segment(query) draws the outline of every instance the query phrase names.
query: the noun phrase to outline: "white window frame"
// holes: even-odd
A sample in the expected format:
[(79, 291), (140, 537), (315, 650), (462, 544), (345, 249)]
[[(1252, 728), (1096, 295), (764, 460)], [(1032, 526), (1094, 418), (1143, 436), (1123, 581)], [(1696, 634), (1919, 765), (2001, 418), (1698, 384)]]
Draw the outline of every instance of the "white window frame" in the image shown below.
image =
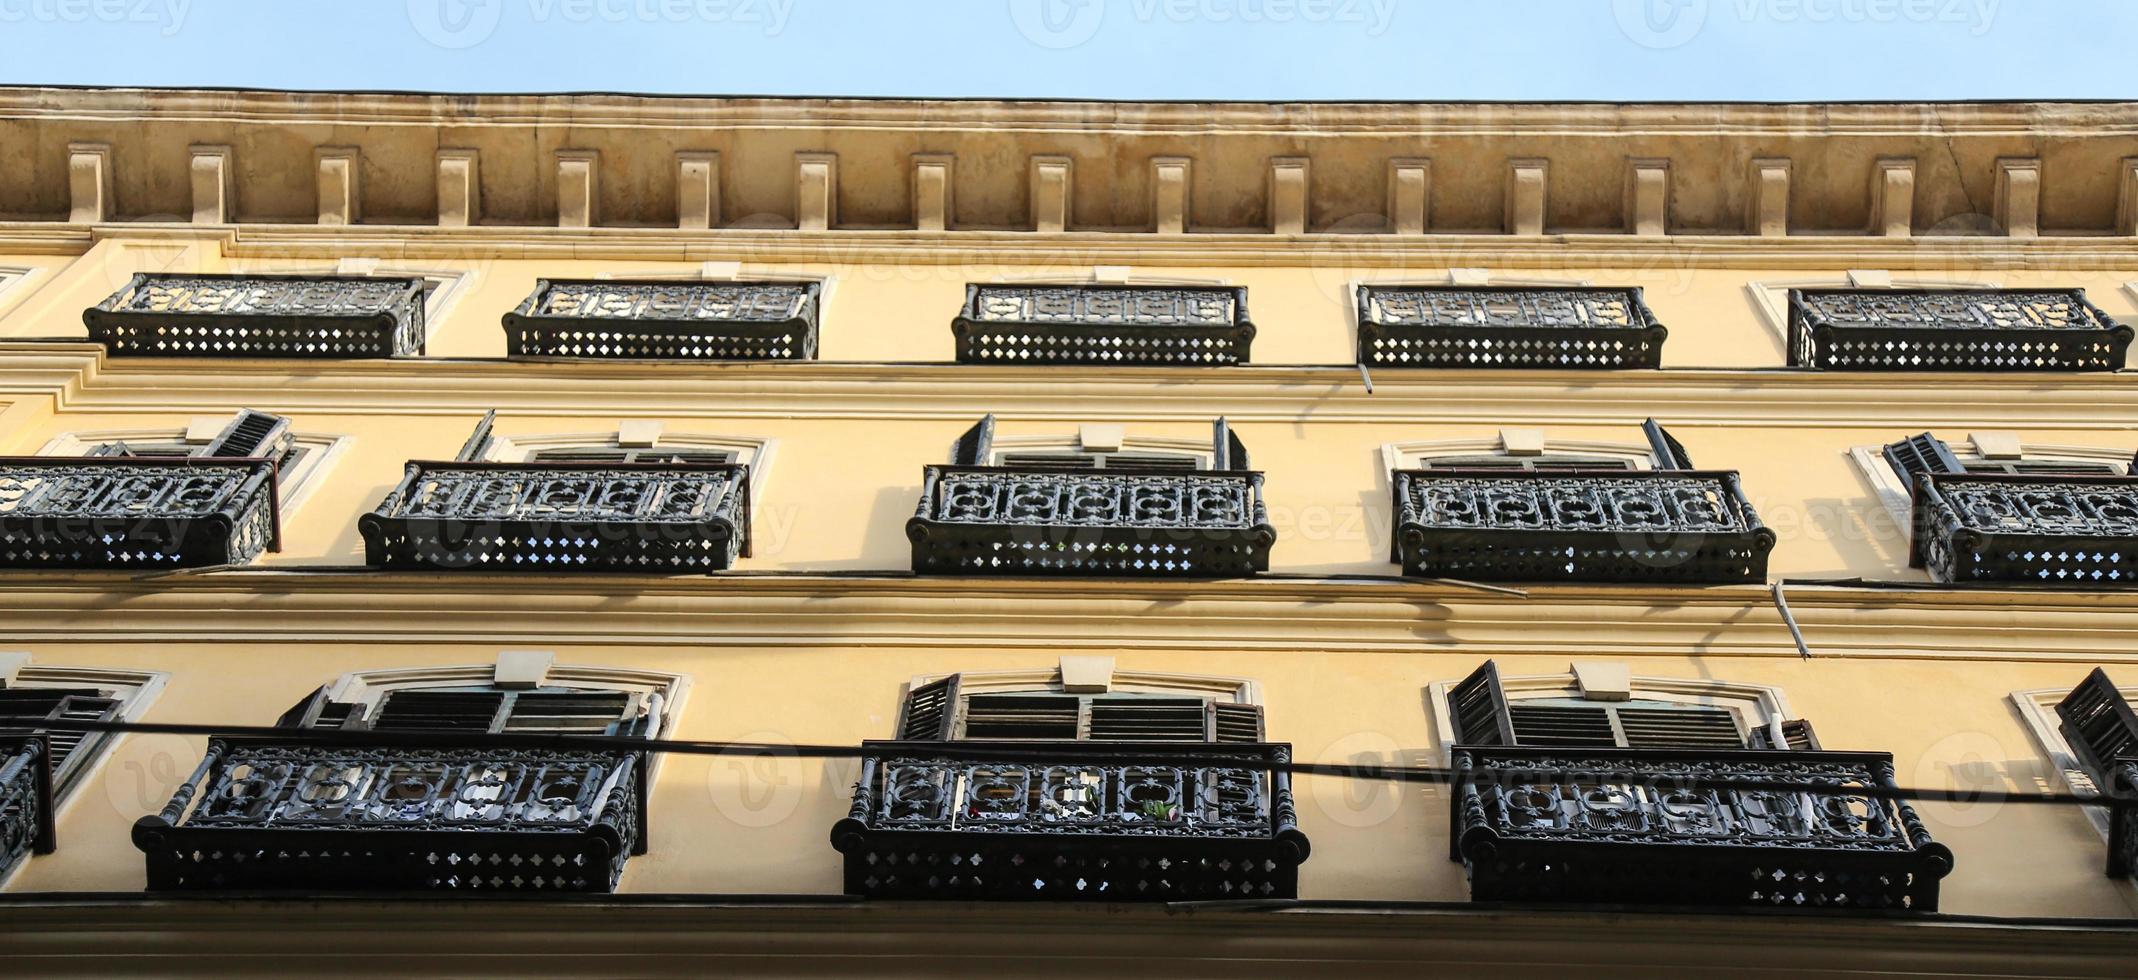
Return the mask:
[[(2100, 796), (2100, 791), (2084, 768), (2068, 741), (2063, 737), (2055, 707), (2071, 694), (2070, 689), (2036, 689), (2013, 692), (2009, 697), (2066, 791), (2081, 796)], [(2110, 812), (2106, 806), (2083, 806), (2081, 810), (2105, 843), (2110, 834)], [(2118, 691), (2127, 700), (2138, 703), (2138, 686), (2118, 685)]]
[[(549, 666), (541, 687), (660, 696), (660, 717), (648, 733), (648, 738), (666, 738), (676, 725), (691, 684), (687, 675), (618, 667), (562, 664)], [(349, 672), (341, 675), (327, 686), (329, 701), (363, 704), (371, 717), (387, 694), (403, 691), (449, 688), (493, 688), (498, 670), (495, 663), (434, 667), (400, 668)]]
[[(1249, 678), (1114, 669), (1106, 694), (1145, 694), (1201, 697), (1219, 703), (1261, 706), (1261, 689), (1257, 682)], [(1032, 693), (1064, 693), (1062, 675), (1057, 667), (980, 671), (958, 671), (914, 676), (909, 682), (908, 692), (953, 676), (959, 677), (958, 692), (960, 699), (971, 694)]]
[[(1913, 515), (1912, 487), (1893, 470), (1883, 454), (1885, 446), (1852, 446), (1846, 453), (1899, 527), (1912, 527)], [(2133, 455), (2130, 449), (2040, 444), (2021, 445), (2021, 461), (2061, 461), (2116, 464), (2126, 474)], [(1970, 439), (1964, 442), (1947, 442), (1948, 447), (1961, 462), (1992, 460)]]
[(975, 280), (974, 284), (1086, 286), (1223, 287), (1235, 285), (1231, 279), (1223, 277), (1190, 277), (1159, 275), (1140, 272), (1133, 266), (1098, 265), (1067, 272), (1006, 275), (983, 280)]
[[(1728, 710), (1735, 714), (1741, 730), (1748, 733), (1764, 727), (1772, 744), (1786, 744), (1779, 723), (1793, 717), (1784, 694), (1779, 687), (1707, 680), (1645, 676), (1630, 677), (1630, 700), (1655, 701)], [(1586, 698), (1573, 671), (1562, 673), (1500, 677), (1500, 687), (1510, 703), (1527, 700), (1560, 699), (1593, 700), (1602, 705), (1620, 704), (1624, 701)], [(1443, 761), (1450, 762), (1457, 736), (1453, 726), (1448, 693), (1462, 678), (1433, 681), (1428, 688), (1435, 734), (1439, 741)]]
[[(292, 432), (293, 444), (307, 451), (289, 472), (278, 474), (278, 511), (286, 517), (292, 513), (324, 483), (323, 476), (353, 443), (353, 437), (311, 432)], [(231, 417), (202, 417), (198, 425), (177, 429), (161, 428), (86, 430), (63, 433), (51, 439), (36, 454), (40, 456), (82, 457), (98, 444), (121, 442), (206, 445), (209, 440), (189, 438), (189, 433), (219, 430), (220, 426), (207, 423), (227, 423)]]
[[(1496, 436), (1489, 438), (1426, 440), (1382, 444), (1380, 451), (1385, 476), (1392, 484), (1394, 471), (1404, 469), (1417, 469), (1426, 460), (1453, 457), (1491, 456), (1518, 457), (1506, 451), (1504, 438)], [(1570, 455), (1619, 459), (1633, 462), (1633, 470), (1646, 471), (1655, 469), (1654, 450), (1644, 443), (1639, 444), (1578, 440), (1545, 440), (1541, 456)]]
[(1001, 466), (1006, 455), (1022, 453), (1055, 453), (1067, 455), (1157, 455), (1195, 459), (1198, 470), (1210, 470), (1215, 463), (1211, 444), (1188, 439), (1123, 436), (1118, 450), (1087, 450), (1077, 435), (998, 436), (991, 441), (989, 465)]
[[(32, 661), (21, 666), (13, 680), (7, 684), (9, 689), (74, 689), (91, 688), (110, 691), (119, 704), (114, 720), (121, 722), (138, 721), (165, 686), (170, 675), (164, 672), (110, 668), (45, 665)], [(68, 803), (74, 790), (86, 784), (93, 769), (100, 765), (123, 736), (117, 733), (103, 733), (84, 741), (83, 747), (70, 761), (71, 767), (53, 787), (55, 815)]]
[[(764, 499), (764, 488), (778, 448), (778, 440), (770, 437), (736, 436), (666, 431), (665, 426), (652, 448), (719, 450), (734, 453), (735, 462), (747, 465), (752, 500)], [(497, 462), (527, 462), (537, 451), (567, 449), (622, 449), (621, 429), (603, 432), (551, 433), (510, 435), (494, 434), (482, 460)]]
[(1788, 292), (1796, 289), (2001, 289), (2001, 280), (1940, 279), (1915, 276), (1894, 276), (1884, 270), (1849, 270), (1844, 276), (1791, 279), (1749, 280), (1745, 286), (1749, 299), (1773, 338), (1784, 352), (1785, 358), (1789, 355), (1789, 321)]
[(28, 266), (0, 266), (0, 311), (5, 311), (10, 305), (11, 298), (20, 295), (27, 296), (29, 283), (40, 276), (45, 271), (42, 267)]

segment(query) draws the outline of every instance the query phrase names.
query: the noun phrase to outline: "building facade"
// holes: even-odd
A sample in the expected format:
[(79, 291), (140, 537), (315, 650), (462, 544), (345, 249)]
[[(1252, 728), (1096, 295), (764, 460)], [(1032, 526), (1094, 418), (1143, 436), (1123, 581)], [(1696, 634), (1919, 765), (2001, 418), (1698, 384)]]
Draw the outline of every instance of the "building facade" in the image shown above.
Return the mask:
[[(0, 91), (0, 687), (7, 956), (28, 971), (267, 972), (365, 938), (365, 970), (651, 972), (1357, 968), (1465, 972), (1579, 963), (1611, 973), (1722, 962), (1786, 972), (2123, 975), (2132, 947), (2138, 810), (1935, 793), (2112, 794), (2138, 788), (2138, 592), (2138, 389), (2123, 372), (2138, 311), (2138, 107), (2131, 104), (1753, 105), (1207, 105), (318, 94), (9, 88)], [(1316, 764), (1454, 771), (1454, 785), (1312, 770)]]

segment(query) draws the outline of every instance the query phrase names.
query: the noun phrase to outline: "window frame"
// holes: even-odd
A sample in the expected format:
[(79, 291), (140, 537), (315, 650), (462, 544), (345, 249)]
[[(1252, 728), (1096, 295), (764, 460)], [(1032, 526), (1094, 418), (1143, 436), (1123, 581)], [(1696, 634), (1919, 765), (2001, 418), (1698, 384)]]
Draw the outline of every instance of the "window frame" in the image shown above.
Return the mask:
[[(1914, 526), (1912, 486), (1896, 472), (1884, 456), (1884, 445), (1850, 447), (1845, 453), (1898, 527), (1905, 529)], [(2056, 461), (2080, 463), (2106, 463), (2117, 467), (2113, 475), (2129, 476), (2133, 457), (2130, 449), (2046, 444), (2021, 444), (2019, 461)], [(1971, 438), (1961, 442), (1944, 441), (1947, 447), (1961, 463), (1990, 461)]]
[[(2058, 786), (2049, 788), (2063, 790), (2079, 796), (2098, 797), (2102, 795), (2098, 786), (2062, 733), (2056, 706), (2073, 693), (2070, 689), (2049, 688), (2015, 691), (2008, 696), (2034, 740)], [(2107, 806), (2087, 805), (2079, 808), (2104, 842), (2110, 840), (2112, 814)], [(2138, 685), (2118, 684), (2116, 689), (2128, 701), (2138, 705)]]
[[(989, 466), (1007, 467), (1006, 458), (1013, 455), (1036, 454), (1087, 456), (1152, 456), (1193, 459), (1195, 463), (1194, 472), (1207, 472), (1214, 468), (1214, 453), (1210, 442), (1184, 439), (1124, 436), (1118, 450), (1086, 450), (1079, 435), (994, 436), (989, 447)], [(1096, 467), (1088, 472), (1118, 472)], [(1087, 472), (1080, 469), (1065, 472)]]
[[(119, 722), (138, 722), (152, 702), (161, 694), (170, 677), (168, 672), (112, 668), (45, 665), (33, 661), (22, 665), (7, 690), (34, 689), (48, 690), (93, 688), (112, 692), (108, 695), (119, 702), (111, 720)], [(91, 772), (107, 758), (125, 735), (117, 733), (89, 733), (56, 774), (53, 783), (54, 810), (59, 811), (66, 805), (74, 791), (87, 783)]]
[[(1895, 276), (1886, 270), (1852, 269), (1838, 276), (1780, 279), (1748, 280), (1745, 287), (1750, 301), (1783, 356), (1785, 368), (1792, 355), (1789, 337), (1789, 292), (1796, 289), (1922, 289), (1995, 290), (2004, 288), (1999, 280), (1970, 280), (1912, 276)], [(1804, 366), (1801, 370), (1817, 370)]]
[[(1470, 457), (1514, 457), (1506, 451), (1504, 440), (1495, 438), (1424, 440), (1382, 444), (1380, 451), (1385, 475), (1392, 486), (1394, 473), (1399, 470), (1429, 468), (1422, 464), (1434, 459)], [(1583, 440), (1546, 440), (1540, 457), (1575, 456), (1623, 460), (1631, 463), (1628, 472), (1651, 471), (1657, 468), (1653, 448), (1646, 444), (1620, 443)]]
[(30, 292), (29, 284), (45, 272), (44, 267), (36, 266), (7, 265), (0, 267), (0, 313), (4, 313), (14, 304), (14, 300), (28, 296)]
[[(1041, 668), (986, 671), (965, 671), (913, 676), (898, 697), (898, 708), (891, 719), (894, 739), (902, 726), (906, 704), (915, 690), (956, 677), (958, 701), (953, 709), (952, 742), (966, 739), (967, 703), (972, 695), (1027, 694), (1079, 697), (1079, 734), (1076, 740), (1082, 742), (1088, 727), (1088, 699), (1095, 697), (1197, 698), (1213, 704), (1231, 704), (1255, 707), (1263, 711), (1263, 738), (1267, 738), (1267, 718), (1259, 684), (1248, 678), (1114, 669), (1105, 692), (1070, 692), (1065, 690), (1060, 669)], [(1031, 741), (1063, 741), (1043, 738)]]
[(645, 738), (665, 738), (676, 726), (691, 683), (688, 675), (606, 666), (556, 664), (549, 667), (541, 685), (534, 687), (508, 687), (497, 685), (495, 662), (440, 667), (399, 668), (346, 672), (324, 687), (329, 702), (364, 705), (366, 717), (374, 717), (386, 697), (399, 691), (500, 690), (518, 692), (562, 689), (660, 696), (659, 717), (647, 730)]
[[(747, 466), (752, 500), (766, 500), (765, 487), (780, 441), (770, 437), (734, 436), (684, 432), (669, 432), (664, 430), (650, 449), (690, 450), (694, 449), (727, 451), (733, 454), (733, 464)], [(537, 452), (555, 450), (623, 450), (618, 430), (603, 432), (508, 434), (492, 432), (488, 447), (478, 461), (516, 463), (530, 462)]]
[[(1795, 718), (1782, 691), (1777, 687), (1724, 681), (1635, 675), (1630, 677), (1631, 701), (1658, 701), (1696, 707), (1724, 708), (1736, 714), (1741, 732), (1749, 738), (1753, 731), (1764, 728), (1773, 744), (1785, 744), (1781, 723)], [(1556, 674), (1500, 675), (1499, 682), (1508, 702), (1566, 699), (1595, 701), (1605, 705), (1620, 705), (1627, 701), (1585, 698), (1573, 670)], [(1443, 763), (1452, 763), (1457, 738), (1448, 693), (1464, 676), (1432, 681), (1427, 690), (1433, 725)]]
[[(285, 520), (325, 483), (324, 476), (355, 442), (352, 436), (291, 430), (292, 447), (304, 450), (294, 466), (277, 472), (277, 508)], [(196, 454), (210, 443), (206, 440), (196, 442), (188, 438), (189, 428), (143, 428), (137, 429), (81, 430), (63, 433), (48, 440), (34, 455), (49, 457), (85, 457), (98, 446), (118, 442), (157, 446), (186, 446)]]

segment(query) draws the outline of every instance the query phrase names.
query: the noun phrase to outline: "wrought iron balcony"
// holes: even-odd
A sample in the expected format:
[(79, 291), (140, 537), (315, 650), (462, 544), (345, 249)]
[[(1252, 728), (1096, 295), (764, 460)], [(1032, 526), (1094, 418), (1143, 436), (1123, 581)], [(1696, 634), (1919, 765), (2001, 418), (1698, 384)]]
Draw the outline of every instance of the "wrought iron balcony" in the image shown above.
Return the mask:
[(1359, 363), (1375, 367), (1592, 369), (1657, 368), (1667, 331), (1644, 303), (1641, 288), (1359, 286), (1357, 299)]
[(685, 360), (807, 360), (816, 357), (820, 285), (812, 282), (565, 281), (543, 279), (521, 306), (503, 317), (509, 355), (604, 359), (627, 358)]
[(253, 275), (173, 275), (145, 273), (135, 275), (127, 286), (83, 314), (91, 339), (104, 344), (111, 355), (259, 358), (379, 358), (420, 354), (425, 342), (425, 285), (422, 279), (333, 276)]
[[(1453, 760), (1460, 784), (1452, 799), (1452, 858), (1467, 865), (1473, 901), (1936, 911), (1940, 881), (1953, 865), (1951, 851), (1932, 840), (1911, 807), (1900, 801), (1844, 792), (1856, 788), (1892, 789), (1895, 785), (1890, 754), (1779, 750), (1587, 749), (1456, 747)], [(1763, 783), (1832, 785), (1845, 791), (1834, 796), (1758, 786)], [(1747, 788), (1712, 788), (1715, 781), (1748, 783)]]
[(32, 854), (51, 853), (55, 848), (55, 837), (51, 767), (47, 761), (49, 748), (44, 735), (16, 734), (0, 735), (0, 877)]
[(1002, 364), (1071, 364), (1125, 366), (1220, 366), (1246, 362), (1255, 330), (1246, 310), (1246, 289), (1237, 287), (1163, 287), (1088, 285), (1052, 286), (970, 285), (964, 309), (953, 323), (958, 362)]
[(1759, 582), (1765, 580), (1767, 556), (1776, 540), (1744, 497), (1736, 472), (1691, 470), (1581, 473), (1450, 470), (1398, 470), (1394, 475), (1395, 559), (1412, 575), (1491, 581), (1676, 582), (1697, 583)]
[[(2059, 730), (2093, 782), (2096, 791), (2125, 799), (2138, 798), (2138, 714), (2103, 669), (2097, 668), (2058, 705)], [(2138, 873), (2138, 806), (2112, 806), (2109, 819), (2110, 830), (2106, 872), (2110, 877), (2126, 878)]]
[(205, 758), (161, 812), (136, 822), (132, 841), (146, 856), (149, 887), (156, 890), (422, 890), (611, 892), (628, 858), (644, 852), (646, 807), (642, 756), (631, 752), (523, 750), (324, 745), (296, 739), (210, 738)]
[(1299, 831), (1287, 774), (1271, 770), (1290, 761), (1289, 745), (1050, 742), (870, 742), (849, 815), (834, 828), (831, 842), (845, 856), (846, 893), (868, 897), (1112, 902), (1296, 898), (1298, 865), (1309, 856), (1309, 840)]
[(244, 564), (264, 551), (280, 549), (274, 461), (262, 458), (0, 457), (0, 567), (24, 569), (63, 568), (172, 568)]
[(370, 565), (492, 571), (621, 571), (651, 573), (709, 572), (725, 569), (748, 552), (749, 503), (747, 466), (736, 464), (680, 463), (462, 462), (410, 461), (402, 482), (371, 512), (358, 519)]
[(1920, 476), (1913, 500), (1915, 528), (1911, 538), (1911, 566), (1927, 568), (1940, 582), (2010, 582), (2076, 586), (2138, 585), (2138, 478), (2119, 476), (2064, 476), (1933, 473)]
[(2084, 297), (2084, 290), (1893, 289), (1811, 289), (1790, 291), (1789, 342), (1793, 365), (1833, 370), (1918, 371), (2107, 371), (2122, 368), (2134, 329), (2115, 321)]
[(1052, 574), (1242, 576), (1265, 570), (1275, 536), (1262, 497), (1262, 473), (1250, 471), (1210, 471), (1156, 474), (1065, 471), (1034, 468), (927, 465), (919, 509), (907, 525), (914, 571), (925, 574), (1006, 575)]

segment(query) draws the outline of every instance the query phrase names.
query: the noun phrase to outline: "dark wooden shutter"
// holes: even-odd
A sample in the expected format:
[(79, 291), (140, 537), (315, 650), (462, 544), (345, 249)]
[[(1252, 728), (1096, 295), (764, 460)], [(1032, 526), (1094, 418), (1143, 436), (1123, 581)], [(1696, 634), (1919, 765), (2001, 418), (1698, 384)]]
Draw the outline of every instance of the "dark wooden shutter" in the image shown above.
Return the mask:
[(1075, 740), (1079, 737), (1082, 703), (1075, 695), (1011, 693), (996, 694), (976, 694), (966, 697), (963, 706), (963, 737), (970, 739), (1030, 739)]
[(911, 689), (906, 697), (897, 730), (899, 740), (946, 740), (952, 737), (958, 697), (958, 675), (954, 675)]
[(615, 734), (636, 719), (635, 708), (638, 700), (630, 693), (615, 691), (524, 691), (510, 696), (500, 731), (508, 733), (552, 734)]
[(1506, 708), (1515, 745), (1526, 746), (1567, 747), (1614, 747), (1618, 745), (1609, 709), (1600, 705), (1550, 705), (1517, 701)]
[(1230, 429), (1228, 419), (1221, 417), (1214, 422), (1213, 453), (1213, 469), (1218, 471), (1239, 470), (1248, 470), (1252, 468), (1245, 446)]
[(493, 443), (492, 431), (496, 416), (496, 409), (491, 409), (481, 418), (455, 457), (457, 461), (467, 462), (480, 461), (487, 455)]
[(1800, 751), (1819, 751), (1821, 746), (1809, 720), (1791, 719), (1779, 722), (1781, 733), (1779, 745), (1767, 726), (1761, 726), (1753, 732), (1752, 747), (1757, 748)]
[(1651, 418), (1643, 422), (1643, 430), (1653, 454), (1656, 468), (1660, 470), (1690, 470), (1694, 468), (1689, 456), (1681, 444), (1668, 433), (1661, 425)]
[(134, 455), (134, 451), (125, 441), (115, 441), (92, 446), (85, 455), (89, 457), (126, 457)]
[(1156, 741), (1201, 742), (1208, 740), (1210, 718), (1207, 700), (1199, 698), (1120, 697), (1095, 697), (1090, 702), (1089, 739), (1104, 741)]
[(2060, 731), (2090, 773), (2106, 787), (2106, 774), (2116, 759), (2138, 757), (2138, 716), (2103, 669), (2097, 668), (2056, 707), (2061, 720)]
[(289, 421), (283, 417), (248, 409), (240, 411), (235, 419), (207, 446), (201, 455), (222, 458), (258, 458), (279, 459), (289, 451), (293, 443)]
[(1457, 745), (1508, 746), (1517, 744), (1508, 709), (1508, 703), (1500, 683), (1495, 662), (1488, 660), (1467, 678), (1449, 689), (1448, 702)]
[(1220, 742), (1251, 743), (1261, 742), (1264, 738), (1264, 718), (1262, 706), (1257, 705), (1219, 702), (1211, 704), (1213, 741)]
[(60, 689), (15, 688), (0, 690), (0, 731), (45, 732), (50, 752), (50, 770), (56, 776), (67, 761), (85, 742), (101, 737), (103, 733), (49, 728), (49, 723), (56, 721), (109, 721), (117, 718), (120, 701), (96, 689)]
[(1912, 495), (1921, 476), (1927, 473), (1962, 473), (1966, 470), (1943, 441), (1926, 432), (1885, 446), (1882, 455), (1899, 476)]
[(1675, 707), (1657, 708), (1617, 706), (1615, 712), (1627, 746), (1635, 748), (1697, 747), (1704, 748), (1747, 748), (1745, 736), (1740, 730), (1734, 713), (1725, 709), (1700, 707)]
[(968, 430), (954, 443), (951, 461), (954, 465), (980, 466), (989, 465), (996, 418), (990, 413)]
[(1095, 470), (1101, 467), (1101, 458), (1095, 455), (1063, 452), (1027, 452), (1023, 453), (1004, 453), (1001, 465), (1023, 469), (1068, 470)]
[(388, 693), (381, 702), (370, 728), (386, 731), (485, 733), (498, 731), (503, 722), (503, 709), (506, 703), (506, 692), (482, 691), (403, 690)]

